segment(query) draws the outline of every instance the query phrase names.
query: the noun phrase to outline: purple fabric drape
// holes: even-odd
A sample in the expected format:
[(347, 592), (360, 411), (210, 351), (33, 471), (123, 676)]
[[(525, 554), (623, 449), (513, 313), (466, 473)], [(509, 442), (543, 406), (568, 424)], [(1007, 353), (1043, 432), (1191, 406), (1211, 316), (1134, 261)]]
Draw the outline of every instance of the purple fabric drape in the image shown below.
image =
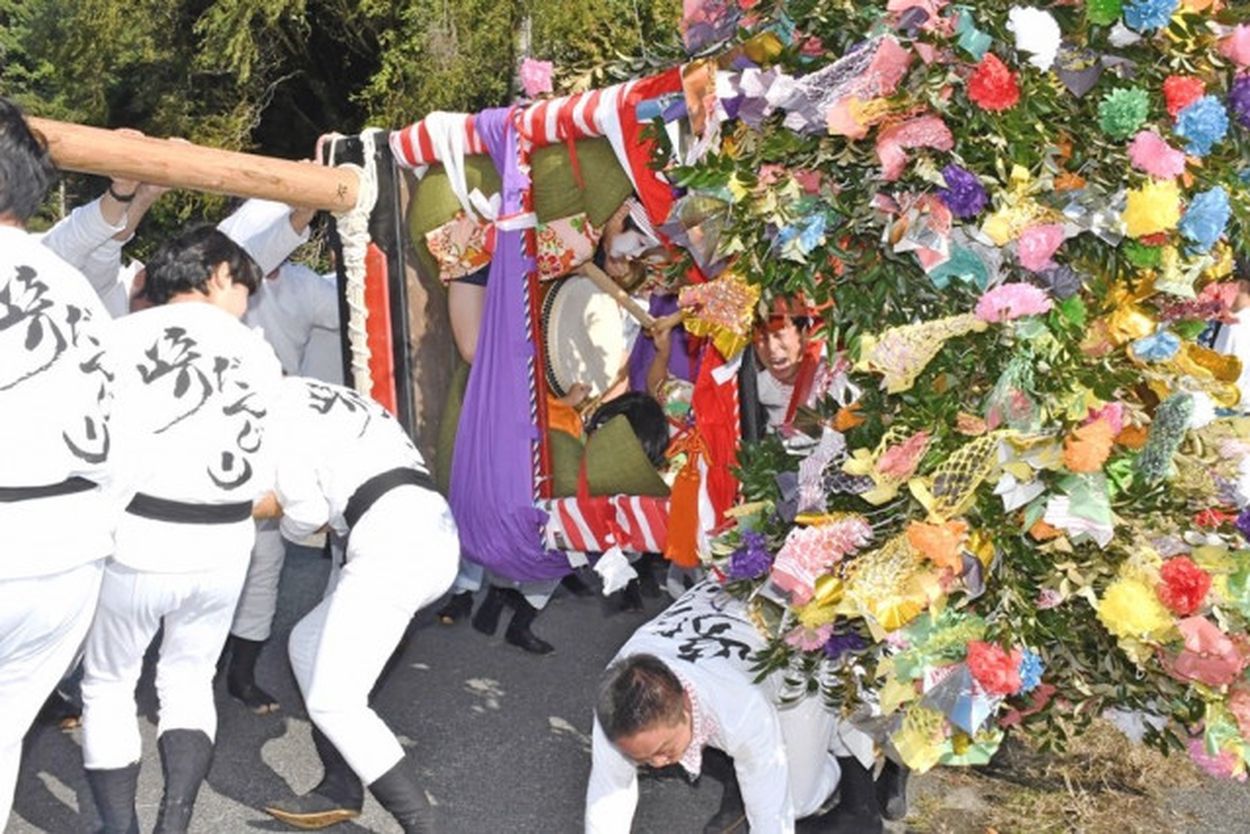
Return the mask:
[[(524, 231), (497, 231), (479, 339), (458, 427), (451, 474), (450, 503), (457, 523), (464, 556), (502, 576), (519, 582), (557, 578), (571, 572), (567, 559), (557, 552), (543, 550), (540, 532), (547, 515), (533, 504), (532, 447), (539, 434), (532, 417), (528, 359), (533, 356), (533, 346), (526, 324), (527, 274), (535, 268), (535, 260), (524, 252)], [(504, 216), (520, 212), (530, 180), (518, 168), (516, 134), (509, 107), (481, 112), (474, 124), (502, 178), (502, 212)]]
[[(647, 391), (646, 376), (656, 352), (653, 341), (645, 335), (640, 335), (636, 342), (628, 362), (630, 389), (636, 391)], [(669, 372), (672, 376), (693, 382), (693, 370), (689, 355), (688, 338), (684, 328), (677, 327), (671, 333), (672, 345), (668, 367)], [(678, 297), (674, 295), (656, 295), (650, 297), (649, 311), (652, 316), (658, 319), (678, 311)]]

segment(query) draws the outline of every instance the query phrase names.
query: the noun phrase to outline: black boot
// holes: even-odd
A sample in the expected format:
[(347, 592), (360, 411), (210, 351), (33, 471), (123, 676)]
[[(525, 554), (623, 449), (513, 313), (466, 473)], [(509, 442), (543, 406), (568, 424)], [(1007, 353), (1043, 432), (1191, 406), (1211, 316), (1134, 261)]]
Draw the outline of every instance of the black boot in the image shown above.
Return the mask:
[(639, 579), (635, 578), (628, 581), (622, 592), (619, 606), (621, 611), (627, 612), (631, 611), (640, 612), (644, 610), (644, 606)]
[(412, 769), (405, 759), (401, 759), (395, 766), (368, 786), (378, 802), (401, 824), (404, 834), (435, 834), (436, 830), (432, 808)]
[(894, 760), (886, 758), (882, 771), (876, 782), (876, 791), (879, 805), (884, 819), (892, 821), (903, 820), (908, 814), (907, 785), (910, 769)]
[(657, 571), (667, 571), (667, 560), (657, 554), (645, 553), (634, 566), (638, 576), (639, 585), (641, 594), (649, 598), (659, 598), (662, 592), (659, 581), (656, 576)]
[(363, 784), (328, 738), (314, 725), (312, 731), (313, 741), (324, 768), (323, 780), (307, 794), (279, 803), (272, 803), (264, 807), (264, 811), (280, 821), (301, 829), (319, 829), (358, 817), (363, 806)]
[(87, 769), (85, 773), (92, 795), (103, 825), (98, 834), (139, 834), (135, 802), (140, 764), (137, 762), (124, 768), (99, 770)]
[(469, 591), (464, 591), (452, 595), (446, 604), (438, 610), (436, 617), (442, 625), (452, 625), (471, 614), (473, 603), (473, 593)]
[(505, 641), (530, 653), (541, 655), (551, 653), (554, 649), (552, 645), (533, 634), (530, 628), (534, 620), (539, 615), (539, 610), (529, 603), (519, 591), (514, 590), (508, 595), (515, 612), (505, 634)]
[(839, 786), (840, 800), (834, 808), (822, 817), (822, 826), (820, 830), (829, 834), (881, 834), (884, 828), (871, 769), (865, 768), (855, 757), (837, 757), (841, 772)]
[(161, 733), (157, 741), (164, 779), (164, 793), (158, 813), (154, 834), (186, 834), (198, 792), (208, 772), (213, 752), (213, 741), (201, 730), (173, 729)]
[(591, 596), (595, 593), (592, 588), (575, 572), (562, 577), (560, 584), (567, 590), (575, 596), (580, 597), (586, 597)]
[(703, 830), (704, 834), (747, 834), (747, 818), (739, 784), (731, 764), (728, 773), (723, 777), (724, 787), (720, 806), (716, 814), (708, 821)]
[(500, 617), (507, 600), (505, 589), (490, 584), (486, 597), (482, 601), (472, 619), (472, 627), (481, 633), (491, 636), (497, 631)]
[(255, 679), (255, 669), (259, 655), (265, 644), (265, 641), (253, 641), (232, 635), (226, 641), (230, 655), (226, 674), (227, 690), (230, 695), (256, 714), (267, 714), (279, 710), (279, 704), (275, 698), (257, 685)]

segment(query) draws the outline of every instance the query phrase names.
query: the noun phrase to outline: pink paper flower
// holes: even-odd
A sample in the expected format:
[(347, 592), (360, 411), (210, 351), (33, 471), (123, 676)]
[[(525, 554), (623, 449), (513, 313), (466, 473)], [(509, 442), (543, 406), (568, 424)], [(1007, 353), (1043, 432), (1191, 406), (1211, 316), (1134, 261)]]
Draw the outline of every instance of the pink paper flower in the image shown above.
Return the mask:
[(1250, 25), (1240, 24), (1219, 44), (1219, 52), (1242, 68), (1250, 65)]
[(1033, 272), (1040, 272), (1056, 265), (1051, 258), (1065, 240), (1063, 226), (1058, 224), (1041, 224), (1031, 226), (1022, 231), (1018, 240), (1018, 259), (1022, 266)]
[(885, 476), (900, 479), (908, 478), (915, 470), (928, 446), (929, 434), (922, 431), (913, 435), (903, 442), (891, 446), (885, 450), (879, 459), (876, 468), (879, 473)]
[(1052, 307), (1052, 302), (1043, 290), (1030, 284), (1020, 283), (999, 285), (982, 296), (975, 309), (975, 314), (978, 319), (990, 323), (1004, 322), (1025, 316), (1041, 314), (1049, 311)]
[(857, 551), (871, 539), (872, 529), (863, 519), (852, 517), (824, 525), (792, 529), (773, 563), (771, 579), (778, 587), (791, 594), (794, 605), (805, 605), (813, 596), (816, 580), (845, 557)]
[(527, 57), (522, 61), (519, 74), (523, 89), (528, 97), (533, 98), (539, 95), (552, 92), (553, 88), (552, 83), (553, 66), (552, 62), (538, 60)]
[(1230, 751), (1222, 750), (1217, 755), (1211, 755), (1206, 752), (1202, 737), (1188, 740), (1188, 752), (1192, 761), (1209, 774), (1218, 778), (1231, 778), (1235, 776), (1240, 781), (1245, 781), (1247, 775), (1243, 772), (1238, 775), (1237, 770), (1239, 757)]
[(1137, 134), (1128, 149), (1131, 162), (1134, 167), (1147, 173), (1151, 176), (1160, 179), (1172, 179), (1183, 174), (1185, 170), (1185, 154), (1169, 145), (1162, 137), (1152, 131), (1144, 130)]
[(1179, 621), (1176, 626), (1184, 638), (1185, 647), (1175, 659), (1167, 664), (1171, 675), (1180, 681), (1195, 681), (1210, 686), (1225, 686), (1236, 680), (1246, 665), (1246, 659), (1233, 641), (1213, 623), (1201, 616), (1193, 616)]
[(1113, 434), (1118, 435), (1124, 428), (1125, 406), (1119, 401), (1108, 403), (1098, 409), (1091, 409), (1085, 424), (1105, 419), (1110, 425)]
[(802, 626), (798, 626), (786, 634), (784, 639), (787, 644), (801, 651), (816, 651), (821, 649), (828, 641), (832, 634), (833, 625), (829, 623), (813, 629)]
[(933, 114), (926, 114), (884, 129), (879, 133), (876, 145), (877, 153), (882, 165), (882, 177), (887, 181), (894, 181), (902, 176), (907, 162), (907, 150), (917, 148), (932, 148), (942, 151), (950, 151), (954, 146), (954, 137), (941, 118)]

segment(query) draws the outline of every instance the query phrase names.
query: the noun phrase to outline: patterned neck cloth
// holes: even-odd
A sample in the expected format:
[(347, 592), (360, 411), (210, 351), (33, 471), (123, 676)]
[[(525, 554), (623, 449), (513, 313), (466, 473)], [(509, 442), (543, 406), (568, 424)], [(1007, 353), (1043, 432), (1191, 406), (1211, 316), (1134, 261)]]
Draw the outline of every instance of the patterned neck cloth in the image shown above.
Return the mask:
[(690, 744), (678, 762), (692, 780), (701, 774), (702, 751), (719, 732), (714, 716), (701, 708), (699, 698), (693, 686), (684, 676), (677, 674), (691, 705), (692, 734)]

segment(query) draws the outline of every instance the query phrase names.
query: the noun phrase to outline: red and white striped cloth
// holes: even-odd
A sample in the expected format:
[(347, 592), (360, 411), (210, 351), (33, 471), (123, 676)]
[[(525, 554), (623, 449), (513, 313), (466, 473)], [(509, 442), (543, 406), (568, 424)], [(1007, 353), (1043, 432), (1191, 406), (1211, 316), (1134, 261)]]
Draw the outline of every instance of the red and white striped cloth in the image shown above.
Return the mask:
[(662, 553), (666, 544), (669, 512), (668, 498), (617, 495), (585, 498), (572, 497), (552, 499), (539, 505), (550, 514), (544, 530), (544, 546), (550, 549), (588, 553), (604, 552), (615, 546), (632, 553)]
[[(389, 145), (398, 164), (410, 169), (418, 169), (444, 160), (439, 149), (441, 143), (436, 141), (436, 133), (431, 132), (431, 123), (428, 117), (403, 129), (392, 131), (389, 137)], [(466, 154), (475, 155), (488, 153), (485, 144), (475, 129), (475, 117), (470, 114), (439, 114), (449, 117), (453, 116), (463, 120), (464, 142), (463, 147)]]

